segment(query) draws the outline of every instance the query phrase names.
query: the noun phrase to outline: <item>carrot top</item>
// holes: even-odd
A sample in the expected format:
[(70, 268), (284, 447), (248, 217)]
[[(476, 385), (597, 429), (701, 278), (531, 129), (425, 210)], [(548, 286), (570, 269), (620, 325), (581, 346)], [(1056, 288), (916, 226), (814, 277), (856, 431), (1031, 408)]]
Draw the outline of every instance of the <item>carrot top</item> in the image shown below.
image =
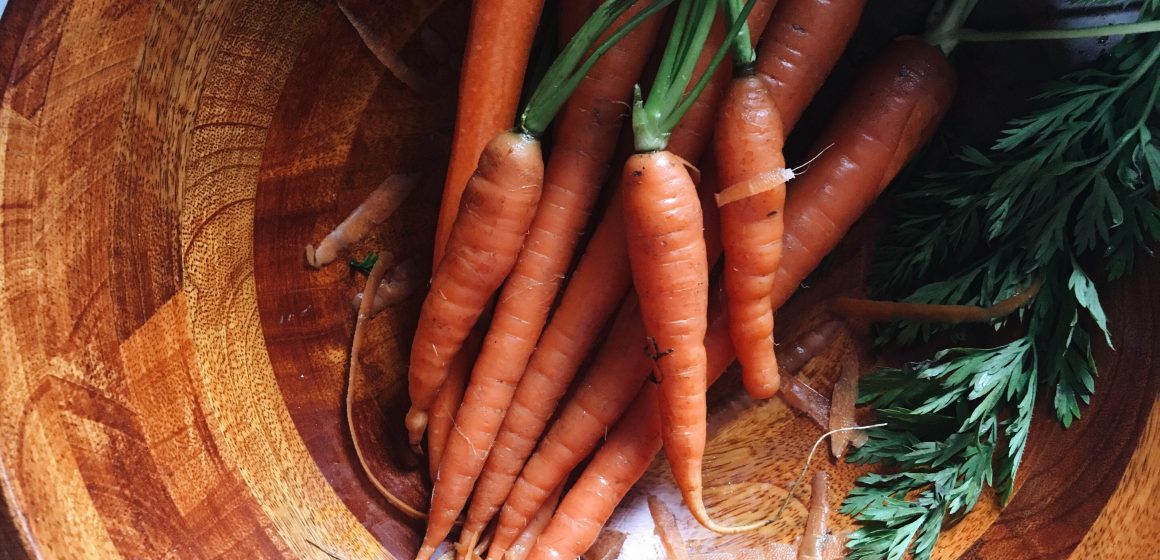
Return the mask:
[(709, 82), (733, 42), (743, 35), (749, 44), (746, 20), (756, 1), (748, 0), (733, 19), (729, 35), (731, 39), (723, 44), (694, 85), (689, 88), (698, 59), (703, 49), (715, 15), (717, 0), (686, 0), (680, 4), (656, 77), (649, 91), (647, 99), (643, 99), (639, 84), (635, 87), (632, 121), (636, 151), (641, 152), (659, 151), (666, 148), (672, 131)]
[(602, 41), (597, 44), (618, 18), (638, 0), (605, 0), (565, 46), (533, 91), (523, 111), (519, 117), (518, 127), (522, 132), (538, 137), (542, 135), (551, 121), (578, 86), (583, 78), (603, 54), (644, 21), (673, 2), (675, 0), (651, 0), (650, 5), (613, 31)]

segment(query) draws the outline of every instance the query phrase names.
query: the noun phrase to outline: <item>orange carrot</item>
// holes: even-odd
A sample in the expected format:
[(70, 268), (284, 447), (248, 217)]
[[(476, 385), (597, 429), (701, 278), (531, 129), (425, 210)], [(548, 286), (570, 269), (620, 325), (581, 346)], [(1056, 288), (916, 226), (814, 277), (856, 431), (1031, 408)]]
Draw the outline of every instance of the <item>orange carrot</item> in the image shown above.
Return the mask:
[[(610, 328), (606, 339), (568, 402), (558, 413), (558, 418), (537, 448), (535, 440), (545, 425), (549, 411), (537, 422), (534, 435), (526, 438), (522, 460), (534, 447), (536, 451), (521, 474), (518, 467), (504, 474), (511, 492), (503, 509), (489, 558), (497, 557), (538, 510), (553, 488), (563, 483), (568, 473), (592, 450), (629, 405), (653, 370), (652, 363), (644, 343), (646, 335), (640, 316), (639, 301), (635, 292), (626, 298)], [(705, 242), (710, 260), (716, 260), (721, 253), (717, 210), (711, 205), (705, 205)], [(712, 199), (710, 191), (702, 191), (702, 204)], [(723, 304), (723, 298), (718, 298), (711, 303), (711, 310)]]
[[(416, 559), (426, 560), (450, 531), (478, 476), (532, 349), (556, 288), (550, 283), (561, 278), (588, 208), (563, 215), (555, 211), (587, 186), (581, 183), (554, 186), (547, 217), (535, 227), (526, 266), (521, 265), (515, 278), (509, 278), (492, 325), (456, 417), (456, 431), (449, 437), (436, 475), (426, 533)], [(473, 264), (477, 271), (462, 266), (448, 283), (438, 283), (445, 270), (454, 264), (456, 242), (460, 240), (462, 218), (457, 219), (448, 253), (438, 271), (427, 302), (435, 305), (424, 309), (412, 351), (412, 408), (406, 419), (413, 446), (421, 438), (436, 388), (446, 379), (449, 356), (439, 350), (459, 351), (470, 322), (478, 318), (484, 292), (489, 296), (517, 263), (516, 256), (528, 230), (544, 176), (542, 161), (536, 161), (536, 175), (525, 174), (521, 186), (507, 190), (507, 200), (497, 199), (490, 209), (494, 226), (490, 232), (474, 231), (478, 245), (488, 249), (488, 255), (476, 250), (460, 261)], [(607, 0), (600, 5), (556, 58), (532, 93), (518, 123), (518, 133), (500, 135), (525, 139), (525, 144), (534, 144), (596, 63), (623, 38), (673, 0), (639, 3)], [(580, 132), (566, 138), (576, 149), (560, 152), (567, 170), (577, 152), (601, 149)], [(579, 103), (589, 103), (601, 93), (599, 85), (588, 85), (597, 91)], [(528, 165), (527, 158), (509, 157), (511, 163)], [(507, 152), (533, 152), (522, 146), (512, 146)], [(562, 263), (541, 260), (545, 255), (561, 257)], [(513, 226), (521, 228), (519, 236), (505, 236)], [(486, 160), (482, 158), (476, 177), (484, 175)], [(453, 320), (440, 325), (440, 311)], [(587, 199), (595, 200), (595, 190), (588, 186)], [(545, 297), (538, 307), (533, 292)], [(587, 115), (576, 111), (573, 118), (588, 119)], [(469, 212), (467, 195), (461, 217)], [(469, 279), (469, 270), (478, 277)]]
[(480, 316), (485, 305), (511, 270), (528, 229), (538, 201), (543, 174), (543, 162), (538, 141), (527, 135), (509, 132), (496, 136), (480, 157), (478, 170), (468, 185), (444, 259), (437, 268), (422, 309), (410, 356), (409, 389), (412, 404), (406, 420), (412, 446), (417, 447), (426, 428), (429, 410), (440, 387), (448, 375), (450, 363), (460, 350), (469, 332)]
[(724, 285), (729, 307), (731, 335), (742, 367), (742, 379), (747, 392), (755, 399), (769, 398), (777, 392), (779, 385), (773, 341), (774, 320), (770, 299), (774, 274), (781, 258), (784, 223), (785, 184), (782, 173), (786, 165), (782, 152), (784, 137), (780, 116), (764, 79), (756, 75), (738, 77), (732, 83), (722, 107), (715, 136), (715, 152), (721, 195), (739, 189), (746, 191), (742, 198), (722, 204), (721, 236), (725, 249)]
[(705, 440), (706, 399), (706, 359), (704, 342), (708, 309), (708, 262), (701, 206), (692, 180), (683, 164), (666, 151), (635, 154), (627, 161), (623, 179), (626, 234), (635, 290), (639, 296), (642, 318), (655, 361), (659, 387), (663, 396), (660, 406), (664, 445), (675, 479), (693, 516), (704, 526), (718, 532), (729, 533), (740, 529), (722, 527), (710, 519), (704, 505), (701, 467)]
[(431, 409), (427, 434), (428, 462), (430, 477), (435, 480), (449, 436), (454, 427), (455, 417), (462, 402), (471, 366), (478, 354), (483, 336), (483, 323), (479, 323), (472, 331), (467, 341), (451, 363), (448, 376), (438, 392)]
[(515, 118), (527, 63), (544, 0), (476, 0), (473, 4), (459, 86), (459, 100), (451, 152), (439, 216), (436, 228), (434, 263), (440, 263), (451, 237), (452, 227), (460, 210), (462, 196), (488, 143), (498, 134), (510, 127)]
[[(488, 456), (475, 450), (490, 449), (531, 357), (578, 244), (611, 163), (616, 137), (625, 118), (631, 88), (642, 70), (662, 22), (660, 17), (652, 16), (615, 45), (596, 63), (566, 104), (560, 116), (555, 144), (546, 169), (544, 193), (521, 254), (499, 297), (496, 314), (473, 372), (459, 422), (464, 428), (464, 437), (452, 439), (447, 458), (458, 474), (439, 478), (442, 485), (455, 481), (463, 486), (457, 493), (436, 487), (437, 506), (459, 511)], [(478, 488), (462, 533), (461, 544), (474, 540), (506, 497), (507, 489)], [(641, 12), (648, 4), (640, 1), (622, 15), (618, 27)], [(538, 401), (551, 398), (551, 390), (530, 396)]]
[(757, 57), (756, 71), (767, 78), (784, 127), (787, 132), (793, 128), (843, 52), (861, 17), (866, 0), (780, 0), (762, 36)]
[[(822, 157), (787, 195), (786, 248), (778, 271), (772, 303), (779, 308), (818, 263), (828, 253), (909, 158), (927, 140), (950, 103), (954, 87), (953, 71), (940, 50), (910, 39), (892, 42), (867, 68), (851, 90), (859, 94), (841, 107), (819, 141), (824, 146), (833, 143), (835, 148)], [(647, 384), (562, 502), (540, 541), (541, 549), (534, 558), (572, 558), (590, 545), (621, 499), (645, 471), (660, 448), (661, 426), (657, 414), (659, 397), (657, 387)], [(710, 318), (705, 344), (710, 384), (718, 378), (734, 356), (722, 313)]]
[[(490, 518), (511, 487), (524, 462), (531, 453), (559, 399), (600, 335), (606, 323), (628, 291), (630, 280), (622, 217), (621, 195), (619, 185), (564, 293), (559, 306), (544, 332), (521, 382), (527, 389), (518, 390), (510, 411), (492, 453), (499, 458), (488, 461), (480, 479), (472, 507), (478, 519)], [(721, 90), (728, 81), (728, 71), (726, 67), (715, 73), (713, 79), (689, 109), (670, 137), (670, 151), (680, 158), (696, 162), (705, 151)], [(726, 32), (722, 25), (711, 30), (704, 53), (697, 61), (696, 74), (701, 74), (708, 65), (714, 50), (723, 43)], [(492, 549), (502, 551), (519, 532), (526, 521), (540, 507), (538, 501), (523, 520), (497, 533)], [(747, 19), (751, 26), (764, 27), (775, 2), (771, 0), (758, 0)], [(619, 359), (634, 360), (642, 355), (635, 351)]]

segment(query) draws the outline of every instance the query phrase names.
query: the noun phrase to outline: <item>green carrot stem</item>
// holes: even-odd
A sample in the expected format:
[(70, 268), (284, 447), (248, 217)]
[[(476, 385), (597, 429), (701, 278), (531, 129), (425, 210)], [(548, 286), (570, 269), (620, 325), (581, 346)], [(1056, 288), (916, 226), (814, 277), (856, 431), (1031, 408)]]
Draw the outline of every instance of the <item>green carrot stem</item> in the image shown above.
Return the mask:
[[(632, 18), (613, 33), (593, 51), (593, 46), (624, 12), (628, 10), (637, 0), (605, 0), (565, 46), (543, 77), (530, 97), (519, 119), (518, 126), (525, 133), (538, 137), (542, 135), (551, 121), (582, 80), (583, 76), (595, 64), (596, 60), (634, 28), (673, 0), (653, 0), (650, 6)], [(592, 49), (592, 55), (584, 57)]]
[[(727, 40), (719, 49), (701, 77), (681, 103), (673, 110), (664, 125), (670, 130), (676, 126), (712, 79), (717, 68), (730, 48), (730, 44)], [(747, 19), (755, 5), (756, 0), (748, 0), (732, 24), (727, 37), (732, 37), (736, 40), (740, 40), (739, 29), (747, 28)], [(745, 37), (747, 44), (751, 45), (750, 39)]]
[(1000, 31), (981, 31), (969, 29), (960, 29), (952, 34), (953, 39), (962, 42), (989, 42), (1039, 40), (1056, 40), (1094, 38), (1109, 36), (1119, 36), (1160, 32), (1160, 20), (1123, 24), (1119, 24), (1085, 28), (1064, 29), (1027, 30), (1006, 32)]
[(756, 59), (756, 52), (753, 47), (746, 16), (741, 15), (745, 10), (745, 0), (724, 0), (724, 9), (727, 20), (733, 22), (741, 21), (745, 23), (737, 33), (730, 37), (733, 47), (734, 68), (742, 73), (752, 72)]

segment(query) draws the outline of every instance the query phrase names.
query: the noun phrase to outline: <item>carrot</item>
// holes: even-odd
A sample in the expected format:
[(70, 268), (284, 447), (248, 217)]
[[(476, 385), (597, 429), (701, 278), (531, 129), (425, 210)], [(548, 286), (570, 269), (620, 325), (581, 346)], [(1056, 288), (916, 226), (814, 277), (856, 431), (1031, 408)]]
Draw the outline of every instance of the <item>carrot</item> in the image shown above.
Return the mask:
[[(637, 384), (621, 380), (616, 372), (646, 371), (641, 364), (643, 357), (631, 344), (616, 344), (620, 330), (614, 326), (609, 341), (594, 362), (607, 364), (591, 370), (608, 372), (606, 384), (599, 377), (584, 381), (512, 487), (509, 499), (504, 506), (493, 547), (501, 550), (505, 540), (513, 538), (552, 488), (591, 451), (629, 402)], [(807, 103), (799, 100), (811, 98), (839, 57), (861, 13), (862, 2), (803, 0), (781, 0), (775, 8), (773, 2), (759, 2), (749, 16), (750, 26), (766, 29), (759, 43), (761, 50), (756, 64), (758, 71), (780, 76), (769, 85), (779, 103), (777, 107), (784, 123), (796, 123)], [(623, 231), (618, 197), (611, 203), (566, 291), (559, 310), (548, 327), (532, 361), (534, 365), (540, 356), (556, 355), (566, 358), (559, 361), (544, 358), (543, 362), (556, 371), (577, 365), (586, 355), (604, 322), (590, 319), (586, 312), (602, 312), (627, 289), (628, 279), (617, 273), (626, 249), (613, 231)], [(726, 83), (716, 75), (670, 136), (670, 152), (695, 161), (704, 149), (716, 104)], [(767, 61), (783, 50), (796, 48), (809, 49), (792, 54), (815, 63), (811, 65), (782, 63), (776, 72)], [(804, 38), (794, 29), (799, 23), (833, 18), (835, 27), (810, 26), (815, 32)], [(511, 437), (528, 449), (517, 457), (527, 457), (541, 430), (528, 430), (522, 438)], [(543, 402), (545, 422), (555, 402)], [(711, 177), (707, 177), (705, 190), (713, 190)], [(775, 18), (765, 27), (771, 8)], [(506, 440), (502, 433), (498, 450)], [(508, 481), (516, 474), (504, 474)]]
[(489, 141), (509, 127), (514, 120), (530, 51), (543, 6), (543, 0), (476, 0), (473, 4), (459, 86), (459, 100), (450, 158), (436, 230), (434, 261), (437, 267), (442, 260), (461, 206), (461, 198)]
[[(565, 290), (560, 303), (533, 353), (491, 454), (480, 477), (469, 513), (467, 526), (481, 526), (493, 515), (508, 493), (562, 395), (631, 285), (622, 216), (621, 193), (618, 185), (610, 202)], [(670, 136), (670, 151), (684, 160), (698, 160), (706, 149), (717, 101), (728, 78), (728, 71), (716, 73)], [(503, 550), (516, 536), (550, 490), (550, 486), (521, 520), (500, 530), (493, 544), (493, 549)], [(756, 3), (749, 15), (750, 25), (764, 26), (774, 5), (774, 0), (762, 0)], [(715, 47), (723, 44), (726, 33), (722, 26), (711, 30), (706, 46)], [(642, 356), (637, 338), (631, 353), (619, 356), (619, 360), (634, 360)], [(711, 57), (707, 51), (696, 63), (698, 76), (708, 67)]]
[[(933, 132), (953, 97), (955, 82), (954, 72), (942, 52), (916, 39), (904, 38), (892, 42), (875, 58), (849, 90), (858, 94), (841, 106), (815, 143), (815, 153), (825, 150), (811, 166), (810, 171), (796, 179), (787, 199), (783, 258), (775, 280), (772, 298), (775, 308), (785, 302), (800, 283), (837, 244), (845, 233)], [(858, 166), (849, 165), (850, 160), (859, 162)], [(840, 193), (833, 185), (842, 185)]]
[[(418, 447), (428, 421), (428, 412), (439, 388), (448, 375), (448, 367), (490, 297), (513, 268), (539, 201), (544, 172), (539, 140), (547, 126), (598, 59), (629, 31), (673, 0), (655, 0), (596, 46), (597, 39), (634, 3), (630, 0), (606, 0), (554, 61), (536, 87), (521, 114), (515, 130), (499, 134), (485, 148), (478, 167), (465, 192), (444, 258), (436, 269), (412, 347), (409, 391), (412, 403), (406, 422), (412, 446)], [(436, 523), (434, 533), (440, 532), (441, 523)]]
[[(568, 250), (546, 248), (554, 236), (567, 235), (569, 226), (552, 231), (564, 217), (557, 214), (540, 223), (530, 245), (530, 269), (521, 268), (517, 278), (510, 278), (498, 305), (497, 313), (473, 372), (456, 420), (457, 429), (448, 440), (434, 482), (432, 505), (426, 532), (417, 559), (426, 560), (448, 533), (463, 507), (490, 448), (531, 350), (555, 291), (539, 285), (562, 275), (575, 240), (560, 246)], [(506, 133), (533, 144), (599, 59), (625, 36), (673, 0), (655, 0), (630, 13), (634, 0), (606, 0), (573, 37), (532, 93), (518, 125), (522, 134)], [(471, 301), (452, 301), (450, 314), (459, 313), (474, 323), (485, 300), (503, 280), (489, 275), (492, 269), (506, 275), (514, 268), (519, 247), (523, 244), (539, 194), (543, 173), (542, 160), (537, 159), (538, 176), (526, 176), (520, 188), (533, 194), (509, 192), (507, 201), (497, 201), (490, 216), (499, 226), (520, 227), (520, 235), (509, 240), (501, 236), (488, 240), (487, 263), (479, 262), (474, 283), (464, 274), (454, 276), (458, 284), (439, 284), (440, 276), (452, 261), (460, 227), (458, 218), (445, 264), (441, 265), (427, 302), (444, 303), (471, 284), (486, 283), (484, 288), (473, 290)], [(406, 422), (414, 445), (421, 438), (436, 390), (446, 377), (450, 353), (435, 367), (429, 367), (440, 357), (439, 347), (424, 326), (439, 319), (425, 321), (423, 314), (413, 347), (411, 363), (429, 366), (418, 375), (412, 367), (412, 408)], [(455, 345), (444, 344), (445, 349), (458, 352), (470, 323), (464, 319), (437, 333)], [(565, 257), (557, 273), (540, 261), (539, 249)], [(507, 307), (536, 301), (526, 296), (530, 289), (546, 295), (539, 308)], [(590, 147), (582, 134), (571, 138), (578, 151)], [(556, 193), (546, 206), (556, 206), (572, 196)], [(540, 315), (539, 324), (530, 329), (531, 315)], [(572, 229), (578, 230), (586, 219), (582, 215)], [(568, 159), (575, 156), (566, 151), (560, 157)], [(597, 44), (604, 32), (611, 29), (607, 37)], [(492, 232), (505, 233), (505, 228), (497, 227)], [(613, 26), (622, 16), (626, 18), (619, 26)], [(454, 295), (443, 294), (443, 287)]]
[[(549, 311), (567, 271), (609, 168), (633, 83), (641, 72), (662, 22), (660, 17), (651, 17), (614, 46), (594, 66), (566, 104), (560, 116), (555, 144), (546, 170), (544, 194), (521, 254), (500, 296), (495, 317), (472, 375), (471, 387), (460, 414), (465, 437), (453, 440), (447, 457), (462, 475), (468, 491), (489, 457), (474, 450), (491, 448), (507, 411), (545, 325)], [(462, 535), (461, 545), (475, 539), (506, 496), (506, 486), (498, 493), (485, 488), (477, 489)], [(621, 16), (621, 25), (647, 8), (648, 2), (639, 2)], [(530, 396), (537, 401), (549, 398), (550, 389)], [(450, 508), (463, 507), (457, 499), (445, 505)]]
[[(551, 489), (563, 483), (568, 473), (592, 450), (629, 405), (653, 370), (651, 360), (644, 343), (646, 333), (640, 317), (639, 298), (631, 293), (625, 300), (610, 328), (606, 339), (568, 402), (558, 413), (558, 417), (521, 474), (518, 467), (536, 445), (536, 439), (546, 423), (549, 411), (537, 425), (533, 436), (527, 437), (525, 451), (517, 468), (505, 473), (511, 491), (503, 510), (489, 558), (497, 557), (511, 540), (515, 538), (549, 494)], [(715, 260), (722, 252), (717, 225), (719, 218), (715, 208), (710, 205), (705, 207), (705, 241), (710, 260)], [(723, 297), (711, 302), (711, 310), (723, 304)], [(708, 200), (712, 193), (702, 191), (703, 202)]]
[(443, 260), (437, 268), (421, 310), (419, 324), (412, 344), (408, 387), (412, 405), (406, 419), (411, 445), (417, 447), (426, 428), (429, 410), (434, 402), (438, 390), (448, 375), (450, 363), (460, 350), (469, 332), (482, 313), (485, 305), (513, 267), (539, 198), (543, 172), (543, 163), (539, 142), (529, 135), (509, 131), (498, 135), (488, 145), (480, 159), (478, 170), (469, 183)]
[(427, 434), (427, 448), (429, 472), (433, 481), (436, 477), (448, 438), (454, 427), (456, 414), (463, 400), (471, 365), (478, 354), (483, 335), (482, 322), (473, 329), (467, 342), (451, 363), (448, 376), (438, 392), (431, 410)]
[(781, 0), (776, 7), (769, 24), (762, 33), (755, 69), (758, 74), (766, 77), (786, 131), (792, 130), (800, 117), (840, 57), (860, 20), (866, 0)]
[[(950, 103), (955, 83), (953, 71), (941, 51), (913, 39), (894, 41), (868, 66), (851, 90), (859, 94), (841, 107), (819, 141), (824, 146), (833, 143), (835, 147), (816, 162), (787, 195), (786, 248), (776, 278), (772, 304), (779, 308), (823, 257), (829, 252), (902, 166), (929, 137)], [(535, 558), (572, 558), (587, 549), (626, 492), (641, 477), (660, 448), (661, 425), (658, 416), (658, 388), (647, 384), (563, 500), (540, 541), (542, 550)], [(705, 342), (710, 384), (718, 378), (734, 356), (722, 314), (710, 317)]]
[(722, 204), (721, 236), (725, 247), (724, 285), (729, 307), (731, 335), (742, 367), (742, 379), (747, 392), (754, 398), (761, 399), (772, 397), (779, 388), (777, 365), (773, 349), (774, 319), (770, 299), (774, 274), (781, 258), (784, 223), (785, 183), (781, 173), (786, 166), (783, 154), (784, 132), (772, 93), (762, 78), (755, 74), (734, 79), (722, 107), (715, 136), (715, 152), (721, 196), (735, 189), (744, 189), (747, 193), (738, 200)]

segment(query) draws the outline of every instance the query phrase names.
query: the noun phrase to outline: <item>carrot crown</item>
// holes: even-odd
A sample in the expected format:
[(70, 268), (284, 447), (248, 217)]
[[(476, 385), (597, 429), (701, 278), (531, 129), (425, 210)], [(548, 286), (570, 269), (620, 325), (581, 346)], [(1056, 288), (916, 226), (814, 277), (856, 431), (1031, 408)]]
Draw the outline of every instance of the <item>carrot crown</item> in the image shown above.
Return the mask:
[(538, 137), (542, 135), (551, 121), (600, 57), (625, 36), (649, 17), (671, 4), (675, 0), (651, 0), (648, 5), (610, 33), (601, 43), (596, 44), (621, 16), (639, 0), (605, 0), (582, 26), (565, 46), (535, 88), (519, 118), (518, 127), (522, 132)]
[[(685, 0), (680, 4), (655, 80), (650, 88), (647, 100), (643, 99), (639, 83), (635, 89), (632, 121), (636, 151), (641, 152), (664, 150), (673, 129), (707, 85), (733, 42), (745, 27), (748, 15), (756, 0), (748, 0), (733, 21), (726, 41), (716, 53), (696, 83), (686, 92), (714, 19), (717, 0)], [(748, 44), (748, 32), (745, 39)]]

